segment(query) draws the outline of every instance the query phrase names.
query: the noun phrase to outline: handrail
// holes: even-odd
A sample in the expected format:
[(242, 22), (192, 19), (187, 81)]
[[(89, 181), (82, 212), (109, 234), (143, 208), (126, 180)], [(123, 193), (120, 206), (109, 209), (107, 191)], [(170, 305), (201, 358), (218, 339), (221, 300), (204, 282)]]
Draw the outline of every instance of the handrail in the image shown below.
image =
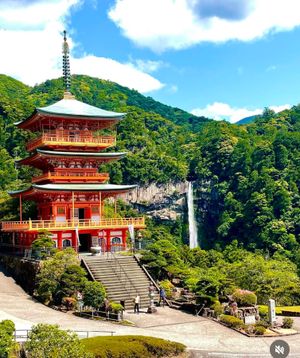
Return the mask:
[(93, 281), (97, 281), (96, 280), (86, 261), (85, 262), (84, 258), (81, 258), (81, 260), (83, 263), (89, 274)]
[[(111, 252), (111, 256), (114, 260), (114, 262), (119, 269), (125, 276), (125, 285), (124, 287), (127, 292), (131, 298), (131, 289), (133, 288), (135, 292), (135, 294), (139, 294), (139, 292), (130, 278), (120, 263), (116, 256), (113, 252)], [(111, 264), (111, 262), (109, 262), (111, 266), (112, 269), (116, 274), (120, 282), (122, 283), (122, 279), (114, 269), (114, 268)], [(128, 287), (130, 287), (130, 291), (128, 292), (126, 285), (129, 282), (132, 284)]]
[[(55, 142), (76, 143), (107, 144), (112, 144), (116, 143), (116, 136), (106, 136), (100, 135), (94, 136), (90, 134), (84, 134), (86, 135), (78, 134), (73, 135), (69, 133), (62, 134), (58, 133), (51, 134), (47, 133), (43, 133), (43, 134), (36, 138), (31, 140), (27, 144), (27, 149), (32, 148), (44, 142)], [(64, 143), (59, 143), (62, 144)]]
[[(14, 338), (16, 342), (19, 339), (27, 340), (29, 337), (29, 333), (33, 330), (29, 329), (18, 329), (14, 331)], [(91, 333), (106, 333), (112, 336), (116, 333), (116, 331), (104, 330), (91, 330), (93, 331), (85, 330), (73, 330), (71, 331), (77, 334), (77, 335), (85, 332), (86, 338), (89, 338)], [(17, 333), (20, 332), (19, 334)]]
[(107, 173), (97, 173), (81, 172), (83, 173), (78, 172), (74, 172), (70, 171), (71, 172), (49, 172), (33, 178), (32, 182), (41, 181), (39, 180), (48, 179), (55, 179), (78, 178), (82, 178), (85, 180), (93, 179), (97, 179), (108, 180), (109, 178), (109, 174)]
[(73, 221), (73, 220), (60, 221), (48, 220), (39, 220), (17, 221), (2, 221), (2, 230), (33, 230), (48, 229), (53, 230), (58, 229), (73, 229), (77, 227), (80, 229), (83, 228), (102, 228), (119, 226), (123, 226), (128, 227), (128, 225), (141, 226), (145, 226), (145, 217), (138, 217), (134, 218), (101, 218), (101, 220), (82, 219)]
[[(146, 275), (150, 280), (156, 288), (159, 294), (160, 290), (160, 288), (159, 287), (155, 281), (152, 277), (149, 272), (146, 268), (145, 265), (141, 264), (141, 263), (139, 259), (135, 254), (134, 257), (137, 262), (142, 269)], [(165, 302), (166, 300), (168, 306), (170, 306), (170, 304), (169, 300), (165, 299)]]

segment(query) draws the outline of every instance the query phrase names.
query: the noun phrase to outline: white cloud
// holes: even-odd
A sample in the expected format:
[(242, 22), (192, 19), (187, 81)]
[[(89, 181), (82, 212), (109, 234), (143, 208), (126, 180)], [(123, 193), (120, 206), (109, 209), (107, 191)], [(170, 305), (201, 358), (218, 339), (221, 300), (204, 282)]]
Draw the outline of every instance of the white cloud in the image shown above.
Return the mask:
[(157, 90), (165, 86), (158, 80), (146, 73), (142, 72), (131, 64), (123, 64), (111, 59), (89, 55), (83, 57), (78, 59), (72, 59), (72, 64), (73, 72), (79, 74), (84, 74), (119, 83), (121, 85), (133, 88), (143, 93)]
[(124, 35), (138, 45), (144, 47), (148, 47), (155, 51), (159, 52), (169, 49), (183, 49), (204, 41), (219, 43), (232, 40), (248, 41), (260, 38), (270, 33), (290, 30), (300, 24), (299, 2), (294, 0), (248, 0), (152, 0), (116, 0), (108, 13), (109, 17), (121, 30)]
[[(29, 85), (40, 83), (48, 79), (60, 77), (62, 73), (61, 67), (62, 59), (62, 34), (71, 9), (81, 4), (83, 0), (54, 0), (50, 2), (45, 0), (5, 0), (0, 2), (0, 41), (1, 45), (0, 68), (0, 73), (12, 76)], [(97, 57), (90, 54), (86, 54), (77, 59), (71, 58), (71, 72), (89, 75), (114, 81), (142, 92), (148, 92), (160, 89), (164, 86), (159, 80), (139, 69), (136, 64), (123, 64), (108, 58)], [(68, 41), (71, 49), (75, 46), (69, 34)]]
[[(262, 114), (263, 110), (262, 108), (250, 109), (244, 108), (232, 107), (228, 104), (220, 102), (216, 102), (209, 104), (203, 108), (197, 108), (192, 110), (191, 113), (197, 116), (203, 116), (217, 120), (226, 120), (234, 123), (246, 117), (253, 116), (253, 115)], [(275, 111), (276, 113), (291, 107), (288, 103), (284, 105), (276, 106), (270, 106), (269, 108)]]
[(129, 64), (134, 66), (138, 69), (144, 72), (148, 73), (152, 73), (163, 67), (169, 66), (167, 64), (162, 61), (146, 60), (138, 59), (134, 59), (136, 60), (131, 59)]

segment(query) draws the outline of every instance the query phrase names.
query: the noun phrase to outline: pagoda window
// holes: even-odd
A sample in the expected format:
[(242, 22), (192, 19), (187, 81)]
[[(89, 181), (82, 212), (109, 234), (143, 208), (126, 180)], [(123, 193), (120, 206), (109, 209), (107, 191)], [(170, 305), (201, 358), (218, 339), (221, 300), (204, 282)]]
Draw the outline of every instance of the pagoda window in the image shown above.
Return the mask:
[[(66, 210), (65, 207), (57, 207), (57, 215), (65, 215), (66, 214)], [(62, 201), (62, 199), (60, 196), (60, 201)]]

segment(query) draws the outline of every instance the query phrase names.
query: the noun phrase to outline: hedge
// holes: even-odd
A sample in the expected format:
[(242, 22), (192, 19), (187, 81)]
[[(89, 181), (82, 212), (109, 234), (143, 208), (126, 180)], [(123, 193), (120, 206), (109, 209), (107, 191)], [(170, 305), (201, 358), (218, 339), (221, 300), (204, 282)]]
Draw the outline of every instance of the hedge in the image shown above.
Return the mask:
[(185, 351), (185, 346), (182, 344), (158, 338), (143, 336), (117, 336), (115, 337), (97, 337), (82, 339), (81, 342), (85, 347), (86, 351), (94, 354), (96, 358), (149, 358), (153, 357), (176, 356)]
[(242, 320), (236, 317), (230, 315), (226, 315), (224, 314), (220, 316), (220, 321), (225, 324), (229, 327), (236, 328), (240, 328), (244, 326), (244, 324)]

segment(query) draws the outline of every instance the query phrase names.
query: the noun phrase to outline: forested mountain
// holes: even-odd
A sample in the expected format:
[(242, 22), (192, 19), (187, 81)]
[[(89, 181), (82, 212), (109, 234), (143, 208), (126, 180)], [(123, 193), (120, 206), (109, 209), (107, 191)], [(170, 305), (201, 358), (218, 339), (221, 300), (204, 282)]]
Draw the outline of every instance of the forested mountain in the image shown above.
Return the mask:
[[(101, 169), (110, 171), (111, 182), (133, 184), (163, 183), (193, 180), (198, 204), (197, 213), (200, 230), (201, 246), (207, 248), (222, 248), (235, 239), (249, 250), (261, 249), (271, 255), (276, 252), (282, 252), (296, 262), (300, 257), (299, 243), (300, 225), (299, 191), (300, 183), (300, 106), (296, 106), (279, 114), (267, 110), (252, 123), (245, 125), (234, 125), (223, 121), (217, 122), (193, 116), (181, 110), (164, 105), (129, 89), (113, 83), (85, 76), (72, 76), (72, 91), (78, 100), (109, 110), (126, 112), (127, 116), (117, 127), (118, 137), (116, 150), (128, 151), (127, 158)], [(7, 197), (6, 190), (19, 188), (31, 182), (32, 168), (14, 169), (14, 159), (26, 156), (24, 142), (30, 134), (19, 130), (12, 124), (27, 117), (36, 106), (44, 106), (63, 98), (63, 84), (61, 79), (48, 81), (32, 88), (25, 85), (3, 74), (0, 78), (0, 136), (1, 140), (0, 175), (0, 193), (1, 217), (10, 218), (15, 217), (14, 203)], [(176, 235), (184, 235), (177, 227)], [(24, 206), (25, 213), (31, 208)]]

